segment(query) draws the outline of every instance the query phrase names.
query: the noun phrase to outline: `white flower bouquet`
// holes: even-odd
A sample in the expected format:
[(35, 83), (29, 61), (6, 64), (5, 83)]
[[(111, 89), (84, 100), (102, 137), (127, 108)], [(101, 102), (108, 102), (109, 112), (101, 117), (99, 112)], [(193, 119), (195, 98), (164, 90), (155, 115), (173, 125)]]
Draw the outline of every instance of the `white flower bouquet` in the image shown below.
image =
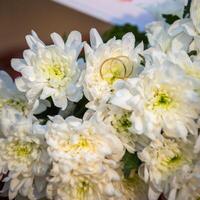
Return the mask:
[[(8, 196), (9, 200), (18, 199), (89, 200), (156, 200), (160, 199), (179, 200), (200, 200), (200, 194), (200, 39), (200, 0), (194, 0), (190, 2), (179, 0), (178, 7), (178, 14), (170, 23), (163, 20), (154, 22), (148, 25), (146, 29), (149, 45), (139, 44), (133, 33), (127, 33), (120, 39), (112, 38), (105, 44), (95, 28), (90, 30), (90, 43), (83, 41), (79, 32), (72, 31), (65, 42), (57, 33), (50, 34), (54, 44), (46, 46), (39, 38), (35, 32), (25, 37), (30, 48), (24, 51), (22, 59), (11, 59), (11, 66), (22, 75), (13, 82), (6, 72), (0, 71), (0, 174), (3, 185), (0, 192), (1, 196)], [(84, 56), (79, 56), (82, 50)], [(183, 7), (180, 9), (180, 1)]]

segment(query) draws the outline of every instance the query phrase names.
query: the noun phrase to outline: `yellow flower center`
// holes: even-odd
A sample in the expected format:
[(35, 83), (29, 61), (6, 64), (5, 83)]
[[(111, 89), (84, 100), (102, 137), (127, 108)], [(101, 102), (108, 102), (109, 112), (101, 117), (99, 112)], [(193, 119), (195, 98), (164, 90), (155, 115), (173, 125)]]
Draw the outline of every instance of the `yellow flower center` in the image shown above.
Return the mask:
[(34, 65), (35, 65), (39, 68), (37, 69), (46, 80), (49, 86), (53, 88), (60, 88), (65, 87), (67, 83), (71, 80), (74, 74), (73, 70), (73, 66), (71, 66), (71, 62), (70, 57), (67, 57), (65, 53), (54, 47), (48, 47), (47, 49), (43, 49), (40, 53), (40, 55), (36, 56), (32, 61)]
[(161, 163), (161, 165), (169, 170), (171, 169), (172, 170), (178, 168), (184, 163), (185, 163), (182, 155), (181, 154), (181, 153), (177, 154), (176, 154), (171, 157), (168, 157), (164, 159), (163, 160)]
[(91, 142), (87, 139), (83, 137), (81, 137), (78, 142), (78, 143), (72, 145), (72, 148), (77, 149), (81, 148), (82, 149), (88, 149), (92, 146)]
[(163, 92), (159, 93), (158, 93), (155, 98), (155, 100), (154, 107), (167, 108), (171, 105), (172, 101), (172, 98), (166, 93), (161, 93)]
[(33, 150), (34, 144), (29, 142), (16, 141), (9, 144), (10, 153), (16, 155), (18, 157), (26, 157), (30, 155), (31, 154)]
[(49, 80), (52, 79), (58, 79), (60, 80), (64, 78), (65, 77), (65, 73), (61, 66), (58, 64), (53, 64), (45, 67), (47, 68), (44, 70), (44, 73), (48, 76)]
[(158, 150), (157, 155), (158, 162), (157, 166), (160, 171), (170, 173), (177, 170), (178, 169), (182, 166), (187, 163), (190, 163), (191, 161), (182, 151), (179, 147), (179, 144), (172, 141), (166, 141), (166, 142), (162, 148)]
[(76, 188), (77, 198), (77, 200), (87, 200), (87, 196), (90, 188), (91, 186), (90, 182), (87, 180), (81, 180), (78, 184)]
[(60, 79), (64, 78), (65, 75), (63, 71), (62, 71), (60, 66), (58, 65), (54, 65), (54, 66), (49, 68), (49, 72), (50, 76)]
[(8, 106), (15, 108), (16, 110), (24, 112), (26, 108), (26, 104), (25, 101), (20, 100), (16, 99), (6, 99), (8, 100), (3, 100), (0, 104), (0, 109), (7, 105)]
[(131, 113), (127, 112), (129, 113), (125, 113), (119, 116), (120, 115), (116, 115), (115, 114), (114, 119), (112, 122), (113, 127), (118, 131), (116, 132), (123, 133), (127, 133), (129, 128), (130, 128), (132, 124), (130, 120), (130, 117)]
[(83, 150), (95, 151), (95, 146), (92, 142), (92, 141), (85, 137), (81, 135), (78, 140), (77, 142), (73, 143), (72, 143), (68, 140), (69, 141), (65, 141), (60, 144), (60, 146), (65, 152), (72, 151), (76, 151), (74, 152), (78, 153)]
[(133, 64), (128, 57), (124, 56), (117, 56), (119, 57), (114, 57), (107, 59), (101, 64), (100, 69), (100, 74), (101, 78), (107, 82), (109, 84), (113, 84), (116, 80), (123, 79), (130, 77), (133, 71)]
[(153, 97), (150, 101), (149, 103), (148, 101), (147, 107), (152, 110), (159, 110), (159, 109), (163, 110), (167, 110), (175, 106), (176, 104), (176, 103), (173, 98), (169, 91), (168, 91), (164, 89), (156, 89), (154, 93)]

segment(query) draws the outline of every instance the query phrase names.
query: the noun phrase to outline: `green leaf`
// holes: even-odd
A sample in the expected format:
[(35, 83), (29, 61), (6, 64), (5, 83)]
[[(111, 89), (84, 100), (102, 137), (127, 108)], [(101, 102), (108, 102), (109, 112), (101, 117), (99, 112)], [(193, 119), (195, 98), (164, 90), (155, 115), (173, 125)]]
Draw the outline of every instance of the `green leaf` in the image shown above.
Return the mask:
[(78, 102), (74, 111), (73, 115), (78, 118), (82, 118), (84, 114), (87, 110), (86, 105), (89, 101), (87, 100), (85, 96), (83, 96), (83, 98)]
[(197, 55), (197, 51), (195, 50), (193, 50), (189, 52), (188, 55), (191, 56), (196, 56)]
[(168, 24), (172, 24), (179, 19), (181, 18), (177, 17), (179, 16), (173, 15), (164, 14), (162, 15), (165, 20)]
[(184, 19), (187, 15), (189, 18), (190, 14), (190, 9), (192, 0), (188, 0), (188, 3), (186, 7), (185, 5), (183, 17)]
[(125, 178), (128, 178), (130, 174), (133, 169), (135, 170), (139, 170), (138, 169), (141, 164), (141, 162), (138, 157), (136, 153), (132, 154), (127, 151), (126, 152), (122, 160), (123, 164), (123, 170)]
[(114, 37), (116, 37), (116, 39), (120, 39), (124, 36), (123, 35), (129, 32), (132, 32), (135, 36), (137, 44), (138, 42), (139, 44), (142, 40), (146, 46), (148, 43), (147, 37), (146, 36), (144, 32), (140, 32), (137, 27), (138, 26), (134, 26), (129, 24), (126, 24), (122, 26), (115, 26), (109, 30), (107, 31), (103, 34), (103, 38), (104, 42), (105, 42)]
[(41, 124), (46, 124), (46, 123), (48, 120), (49, 119), (48, 116), (54, 116), (58, 114), (60, 110), (61, 109), (55, 106), (51, 97), (50, 97), (46, 99), (50, 102), (51, 106), (50, 107), (46, 107), (48, 108), (43, 112), (39, 114), (34, 115), (36, 118), (40, 120)]

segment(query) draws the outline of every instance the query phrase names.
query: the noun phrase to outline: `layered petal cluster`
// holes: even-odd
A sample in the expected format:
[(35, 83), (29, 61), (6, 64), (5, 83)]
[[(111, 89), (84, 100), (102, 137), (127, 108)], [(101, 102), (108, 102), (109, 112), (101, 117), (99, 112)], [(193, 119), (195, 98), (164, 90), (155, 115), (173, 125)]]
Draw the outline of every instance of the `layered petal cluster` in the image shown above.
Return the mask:
[(191, 4), (190, 13), (193, 24), (196, 30), (197, 34), (200, 34), (200, 18), (199, 14), (200, 10), (200, 5), (198, 0), (193, 0)]
[[(192, 33), (193, 27), (191, 29), (190, 26), (192, 26), (192, 22), (187, 20), (184, 21), (180, 21), (181, 25), (176, 25), (177, 21), (171, 26), (165, 22), (161, 21), (156, 21), (149, 24), (146, 27), (147, 36), (150, 44), (150, 48), (145, 51), (149, 52), (150, 50), (150, 55), (151, 57), (155, 50), (159, 50), (165, 53), (173, 52), (175, 53), (181, 51), (187, 51), (192, 40), (192, 34), (188, 34), (189, 30), (192, 29), (191, 31)], [(154, 51), (152, 53), (152, 47)], [(182, 24), (182, 28), (180, 28), (181, 26)], [(184, 28), (186, 29), (184, 32)]]
[(104, 170), (100, 173), (92, 173), (84, 174), (75, 170), (76, 171), (70, 171), (72, 172), (65, 174), (61, 174), (66, 177), (64, 181), (62, 177), (60, 177), (61, 173), (61, 170), (58, 171), (58, 166), (55, 166), (57, 164), (55, 164), (51, 172), (51, 175), (54, 177), (50, 179), (47, 189), (47, 194), (50, 199), (73, 200), (91, 200), (95, 199), (100, 200), (105, 200), (120, 199), (122, 198), (122, 194), (114, 188), (113, 183), (119, 181), (120, 179), (119, 175), (112, 169), (108, 168), (104, 168)]
[(191, 57), (184, 51), (179, 51), (179, 53), (173, 53), (175, 54), (170, 53), (169, 57), (171, 61), (182, 69), (187, 77), (190, 81), (193, 86), (194, 90), (198, 92), (199, 94), (200, 82), (200, 59), (199, 59), (196, 57)]
[(96, 123), (98, 127), (104, 128), (107, 132), (109, 134), (113, 134), (117, 136), (120, 140), (124, 146), (126, 150), (133, 154), (135, 152), (139, 149), (141, 149), (147, 145), (149, 141), (147, 137), (138, 135), (134, 132), (132, 127), (131, 112), (121, 108), (117, 106), (106, 104), (108, 105), (103, 105), (99, 107), (93, 115), (94, 119), (94, 123)]
[(12, 59), (11, 64), (14, 69), (22, 74), (22, 76), (16, 79), (16, 85), (19, 90), (26, 93), (26, 96), (30, 103), (37, 101), (40, 99), (46, 99), (51, 96), (55, 105), (60, 108), (65, 109), (67, 105), (68, 100), (75, 102), (79, 101), (82, 96), (82, 87), (79, 82), (80, 80), (81, 72), (83, 68), (83, 64), (82, 60), (77, 59), (82, 48), (81, 34), (76, 31), (72, 31), (69, 35), (65, 44), (63, 40), (57, 33), (52, 33), (51, 37), (54, 43), (55, 44), (46, 46), (38, 37), (36, 33), (32, 31), (32, 35), (27, 35), (26, 40), (30, 48), (30, 49), (24, 51), (23, 55), (24, 59)]
[(4, 134), (8, 134), (10, 132), (7, 130), (11, 128), (9, 127), (15, 128), (18, 122), (16, 119), (18, 115), (21, 120), (21, 117), (27, 118), (25, 117), (30, 116), (33, 114), (40, 113), (45, 110), (48, 105), (48, 103), (44, 101), (39, 104), (35, 103), (31, 105), (28, 102), (23, 92), (18, 91), (11, 77), (4, 71), (0, 71), (0, 128), (0, 132)]
[(122, 143), (113, 135), (103, 134), (89, 121), (82, 121), (74, 117), (70, 117), (65, 120), (59, 116), (55, 116), (48, 125), (47, 143), (49, 146), (48, 151), (53, 161), (53, 168), (51, 172), (52, 177), (49, 182), (50, 182), (48, 189), (49, 196), (53, 199), (74, 199), (78, 200), (91, 199), (99, 199), (120, 198), (121, 194), (114, 188), (113, 183), (120, 180), (120, 178), (115, 169), (118, 167), (118, 163), (121, 159), (124, 153)]
[(177, 66), (170, 62), (167, 61), (162, 63), (157, 62), (153, 63), (142, 72), (138, 78), (134, 78), (121, 83), (116, 84), (117, 91), (111, 102), (116, 105), (120, 106), (125, 109), (132, 111), (131, 120), (136, 133), (140, 134), (144, 134), (153, 139), (160, 137), (163, 130), (166, 135), (172, 137), (177, 137), (186, 140), (188, 134), (190, 133), (194, 135), (198, 135), (198, 126), (196, 122), (198, 118), (200, 110), (199, 111), (200, 100), (198, 94), (187, 79), (183, 71), (178, 68)]
[[(11, 199), (24, 199), (37, 200), (45, 198), (55, 200), (158, 200), (161, 195), (170, 200), (200, 200), (200, 194), (200, 57), (200, 0), (192, 0), (191, 4), (186, 0), (175, 0), (171, 1), (159, 0), (158, 5), (162, 5), (162, 14), (177, 14), (180, 18), (171, 24), (164, 20), (151, 23), (146, 27), (146, 34), (150, 44), (138, 44), (133, 33), (127, 33), (120, 39), (113, 38), (104, 43), (96, 29), (90, 29), (90, 44), (82, 41), (81, 34), (75, 30), (71, 32), (65, 42), (58, 33), (51, 33), (53, 44), (45, 45), (34, 32), (26, 37), (29, 48), (23, 52), (23, 59), (12, 59), (11, 64), (13, 68), (21, 74), (14, 83), (7, 73), (0, 71), (0, 178), (4, 184), (0, 191), (0, 195), (7, 195)], [(86, 65), (80, 55), (83, 45)], [(190, 14), (185, 14), (188, 8), (184, 9), (187, 2), (190, 7)], [(161, 10), (157, 8), (157, 16), (161, 16)]]
[(2, 181), (6, 182), (3, 189), (5, 193), (9, 185), (8, 193), (9, 199), (13, 199), (19, 194), (33, 200), (38, 199), (44, 195), (46, 184), (46, 174), (50, 164), (49, 157), (47, 151), (47, 146), (44, 139), (44, 131), (42, 127), (36, 121), (32, 126), (32, 120), (28, 118), (21, 117), (21, 120), (17, 115), (17, 121), (15, 129), (10, 128), (9, 133), (0, 139), (0, 173), (7, 174), (7, 177)]
[(91, 29), (90, 34), (90, 39), (91, 47), (87, 44), (84, 45), (86, 60), (86, 69), (84, 81), (84, 91), (86, 96), (93, 104), (98, 105), (100, 101), (106, 102), (112, 93), (113, 91), (113, 85), (117, 80), (126, 79), (135, 76), (140, 72), (142, 68), (140, 64), (142, 59), (139, 54), (141, 54), (143, 50), (143, 42), (136, 47), (135, 46), (135, 38), (132, 33), (128, 33), (123, 36), (122, 40), (118, 40), (114, 38), (110, 39), (107, 43), (103, 43), (101, 38), (96, 29)]
[[(10, 108), (26, 116), (32, 113), (36, 113), (36, 108), (37, 110), (38, 105), (36, 104), (32, 105), (28, 105), (28, 102), (23, 92), (18, 91), (11, 77), (4, 71), (0, 71), (0, 112), (3, 112), (4, 109), (6, 109)], [(45, 104), (41, 104), (40, 108), (37, 111), (38, 112), (42, 112), (44, 109), (45, 111)]]
[(147, 193), (148, 195), (148, 185), (139, 177), (138, 173), (134, 170), (131, 171), (131, 173), (127, 179), (127, 177), (125, 178), (122, 172), (122, 169), (118, 169), (118, 171), (121, 175), (121, 181), (115, 183), (114, 185), (120, 190), (123, 195), (122, 200), (138, 200), (142, 199), (143, 200), (147, 200), (148, 198)]
[(193, 199), (195, 200), (200, 198), (200, 179), (199, 175), (200, 173), (200, 169), (199, 162), (197, 162), (194, 166), (192, 170), (189, 170), (189, 169), (183, 173), (179, 176), (176, 176), (171, 188), (170, 192), (168, 196), (169, 200), (174, 200), (189, 199)]
[(142, 151), (138, 153), (139, 158), (145, 163), (140, 167), (140, 175), (146, 182), (150, 181), (149, 195), (149, 199), (157, 199), (161, 193), (169, 191), (169, 185), (172, 186), (176, 180), (175, 176), (180, 177), (184, 176), (188, 171), (193, 169), (193, 163), (197, 160), (199, 155), (194, 152), (194, 143), (191, 142), (185, 143), (180, 140), (167, 139), (163, 138), (162, 140), (156, 140), (152, 141), (150, 145), (148, 146)]

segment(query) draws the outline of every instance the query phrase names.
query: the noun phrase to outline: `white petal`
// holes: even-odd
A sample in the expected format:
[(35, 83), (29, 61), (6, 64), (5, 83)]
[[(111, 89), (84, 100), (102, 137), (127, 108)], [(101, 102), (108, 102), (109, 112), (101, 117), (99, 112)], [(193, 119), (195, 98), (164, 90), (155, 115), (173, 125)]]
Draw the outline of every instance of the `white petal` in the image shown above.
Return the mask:
[(69, 85), (67, 92), (68, 99), (73, 102), (78, 102), (83, 96), (82, 88), (81, 87), (77, 87), (74, 85)]
[(9, 195), (9, 199), (14, 199), (16, 196), (18, 192), (18, 191), (24, 183), (25, 179), (23, 180), (16, 179), (12, 179), (11, 183), (10, 184)]
[(11, 65), (13, 69), (19, 72), (21, 72), (21, 71), (25, 66), (26, 68), (26, 64), (24, 60), (25, 59), (20, 59), (14, 58), (12, 59), (11, 60)]
[(112, 97), (110, 102), (115, 105), (125, 109), (128, 110), (132, 110), (131, 106), (128, 103), (129, 100), (133, 97), (131, 93), (126, 89), (122, 89), (116, 92), (114, 97)]
[(26, 79), (30, 80), (31, 81), (35, 81), (35, 79), (36, 79), (34, 70), (32, 66), (27, 66), (23, 68), (21, 72), (22, 76)]
[(72, 31), (68, 36), (65, 46), (66, 44), (66, 47), (68, 47), (72, 49), (76, 49), (77, 50), (77, 54), (79, 54), (81, 50), (82, 46), (82, 37), (80, 32), (76, 31)]
[(40, 96), (41, 99), (45, 99), (49, 97), (54, 95), (56, 91), (54, 88), (46, 87), (44, 87)]
[(134, 123), (135, 125), (134, 126), (137, 132), (139, 133), (143, 133), (144, 131), (144, 126), (142, 121), (140, 117), (135, 116), (134, 119)]
[(84, 50), (86, 57), (92, 53), (93, 53), (93, 52), (92, 48), (88, 45), (90, 44), (87, 44), (85, 41), (84, 44)]
[(39, 96), (40, 91), (41, 93), (42, 87), (38, 85), (36, 88), (34, 87), (31, 88), (27, 91), (26, 96), (29, 102), (29, 103), (33, 104), (38, 96)]
[(31, 66), (31, 59), (34, 55), (35, 56), (34, 52), (28, 49), (29, 50), (24, 50), (23, 55), (25, 62), (26, 60), (27, 65)]
[(66, 109), (68, 102), (67, 97), (65, 96), (60, 95), (58, 96), (53, 95), (52, 97), (54, 105), (57, 107), (62, 108), (62, 110)]
[(105, 191), (107, 195), (112, 196), (115, 194), (115, 190), (112, 184), (110, 183), (105, 186)]
[(194, 150), (195, 153), (199, 153), (200, 151), (200, 136), (199, 136), (196, 141), (195, 145)]
[(150, 187), (149, 186), (148, 196), (149, 200), (158, 200), (159, 197), (161, 193), (157, 191), (155, 191)]
[(54, 33), (51, 34), (51, 37), (55, 45), (59, 46), (60, 48), (64, 49), (65, 44), (64, 43), (64, 42), (61, 36), (58, 34), (54, 32)]
[(199, 0), (192, 0), (190, 11), (190, 13), (193, 23), (195, 27), (198, 32), (199, 34), (200, 32), (200, 14), (199, 16), (200, 10), (200, 5)]
[(26, 82), (22, 77), (19, 77), (15, 79), (15, 83), (18, 89), (22, 92), (26, 92), (28, 89)]
[(34, 31), (32, 31), (32, 35), (27, 35), (25, 38), (27, 43), (31, 50), (32, 49), (34, 51), (38, 49), (38, 48), (42, 48), (45, 47), (44, 43), (42, 42)]
[(92, 28), (90, 31), (90, 41), (91, 47), (95, 49), (99, 47), (99, 45), (103, 43), (103, 41), (101, 37), (97, 31), (96, 29)]
[(133, 33), (129, 33), (125, 34), (122, 38), (122, 44), (123, 48), (127, 49), (127, 47), (129, 51), (130, 50), (134, 48), (135, 46), (135, 35), (134, 37)]
[(177, 189), (175, 188), (171, 190), (168, 197), (169, 200), (176, 200), (176, 197)]
[(188, 131), (184, 125), (183, 122), (179, 121), (177, 121), (176, 124), (176, 130), (178, 135), (185, 140), (186, 140)]
[(192, 37), (187, 35), (188, 34), (182, 33), (181, 33), (172, 40), (172, 51), (174, 52), (187, 51), (192, 40)]

